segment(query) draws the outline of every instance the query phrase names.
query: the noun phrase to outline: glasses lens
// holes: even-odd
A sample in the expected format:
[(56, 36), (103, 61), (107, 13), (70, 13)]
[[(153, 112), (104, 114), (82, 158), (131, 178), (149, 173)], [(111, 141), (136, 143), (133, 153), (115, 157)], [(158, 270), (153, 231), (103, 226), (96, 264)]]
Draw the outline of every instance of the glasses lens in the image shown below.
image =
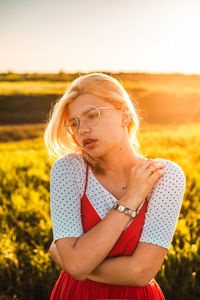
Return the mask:
[(71, 134), (74, 134), (78, 131), (79, 125), (78, 119), (74, 118), (69, 121), (66, 121), (64, 127), (65, 125), (66, 130)]
[(88, 126), (93, 126), (97, 124), (97, 123), (100, 119), (100, 111), (96, 108), (95, 108), (91, 110), (86, 114), (85, 119), (85, 121)]
[[(97, 123), (100, 119), (100, 112), (97, 108), (93, 108), (85, 114), (84, 118), (83, 122), (84, 121), (86, 126), (93, 126), (97, 124)], [(79, 129), (79, 119), (76, 117), (75, 117), (70, 120), (71, 121), (66, 120), (64, 126), (68, 132), (69, 133), (73, 135), (77, 133)]]

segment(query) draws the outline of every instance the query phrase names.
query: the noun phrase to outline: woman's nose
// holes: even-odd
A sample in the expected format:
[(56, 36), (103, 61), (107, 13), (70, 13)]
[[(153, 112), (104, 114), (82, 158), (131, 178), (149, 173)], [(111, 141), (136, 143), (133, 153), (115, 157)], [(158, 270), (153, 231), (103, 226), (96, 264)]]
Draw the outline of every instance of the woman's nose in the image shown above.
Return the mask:
[(90, 131), (90, 129), (88, 125), (86, 121), (85, 123), (85, 120), (80, 120), (79, 125), (79, 130), (77, 130), (81, 133), (88, 132)]

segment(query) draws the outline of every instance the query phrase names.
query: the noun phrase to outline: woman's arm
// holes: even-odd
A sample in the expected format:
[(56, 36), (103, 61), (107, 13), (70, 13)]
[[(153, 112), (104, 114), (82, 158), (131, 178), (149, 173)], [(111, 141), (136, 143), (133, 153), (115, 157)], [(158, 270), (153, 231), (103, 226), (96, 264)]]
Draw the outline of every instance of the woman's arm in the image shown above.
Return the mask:
[(136, 249), (132, 255), (133, 256), (125, 256), (110, 258), (108, 258), (102, 263), (90, 274), (89, 273), (88, 279), (98, 282), (101, 282), (111, 284), (121, 285), (138, 286), (142, 287), (148, 285), (158, 272), (163, 262), (168, 250), (164, 248), (157, 245), (143, 242), (139, 242)]
[[(111, 258), (106, 258), (94, 271), (89, 274), (88, 279), (98, 282), (110, 284), (123, 285), (134, 286), (138, 286), (142, 287), (148, 285), (149, 283), (158, 272), (163, 262), (165, 256), (167, 252), (167, 249), (156, 245), (142, 242), (139, 242), (137, 247), (132, 256), (123, 256)], [(62, 269), (62, 263), (58, 253), (56, 249), (56, 245), (52, 243), (49, 251), (54, 262)]]
[[(90, 275), (89, 273), (88, 279), (98, 282), (109, 283), (123, 285), (139, 285), (139, 271), (137, 274), (136, 269), (136, 265), (133, 270), (129, 268), (131, 259), (131, 256), (126, 256), (122, 257), (106, 258)], [(53, 241), (52, 243), (49, 250), (51, 257), (56, 264), (62, 269), (63, 269), (63, 267), (61, 259), (57, 250), (56, 245)]]
[(54, 242), (52, 242), (50, 247), (49, 250), (50, 255), (52, 259), (56, 264), (57, 265), (62, 269), (64, 269), (61, 259), (57, 250), (56, 245)]

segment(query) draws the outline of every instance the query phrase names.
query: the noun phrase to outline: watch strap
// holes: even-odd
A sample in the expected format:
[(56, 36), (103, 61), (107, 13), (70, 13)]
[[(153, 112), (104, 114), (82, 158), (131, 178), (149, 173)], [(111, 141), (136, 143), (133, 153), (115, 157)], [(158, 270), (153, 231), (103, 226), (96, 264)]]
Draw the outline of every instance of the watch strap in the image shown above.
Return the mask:
[(128, 214), (131, 218), (135, 218), (137, 214), (136, 210), (126, 207), (124, 205), (116, 203), (114, 203), (112, 207), (112, 209), (117, 210), (126, 214), (127, 216)]

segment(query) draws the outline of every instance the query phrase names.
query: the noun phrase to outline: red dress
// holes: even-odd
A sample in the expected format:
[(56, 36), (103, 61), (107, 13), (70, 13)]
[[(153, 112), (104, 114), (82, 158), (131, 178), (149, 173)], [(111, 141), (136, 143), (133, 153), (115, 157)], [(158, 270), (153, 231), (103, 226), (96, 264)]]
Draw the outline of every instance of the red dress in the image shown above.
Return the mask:
[[(145, 287), (116, 285), (97, 282), (87, 279), (84, 281), (79, 281), (75, 279), (67, 272), (63, 270), (60, 275), (53, 289), (50, 300), (70, 300), (107, 299), (122, 299), (145, 300), (166, 300), (157, 282), (153, 279), (149, 285)], [(138, 214), (128, 227), (124, 230), (107, 257), (122, 256), (126, 256), (131, 255), (137, 246), (141, 233), (145, 218), (145, 214), (147, 207), (147, 201), (146, 199)], [(87, 166), (85, 190), (81, 202), (81, 210), (83, 229), (85, 233), (102, 220), (101, 219), (91, 204), (86, 195), (87, 182), (88, 178), (88, 164)]]

